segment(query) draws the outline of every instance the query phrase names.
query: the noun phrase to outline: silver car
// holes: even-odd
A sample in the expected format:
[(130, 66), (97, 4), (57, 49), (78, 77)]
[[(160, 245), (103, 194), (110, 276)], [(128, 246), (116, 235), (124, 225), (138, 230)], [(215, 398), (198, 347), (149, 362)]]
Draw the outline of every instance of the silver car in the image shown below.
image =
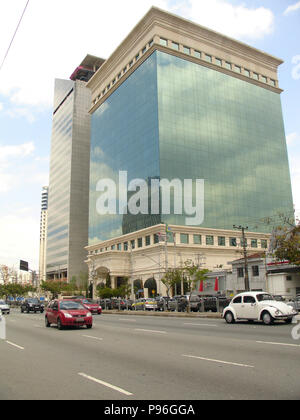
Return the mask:
[(10, 306), (6, 304), (7, 303), (3, 300), (0, 300), (0, 309), (2, 312), (2, 314), (10, 314)]

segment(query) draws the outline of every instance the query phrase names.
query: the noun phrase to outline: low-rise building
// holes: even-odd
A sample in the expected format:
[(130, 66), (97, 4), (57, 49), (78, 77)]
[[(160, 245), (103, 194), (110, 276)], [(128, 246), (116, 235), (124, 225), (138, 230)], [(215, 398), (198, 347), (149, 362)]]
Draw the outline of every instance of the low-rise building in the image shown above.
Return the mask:
[[(167, 234), (165, 224), (161, 224), (124, 235), (87, 247), (88, 257), (86, 261), (89, 268), (89, 280), (93, 283), (94, 291), (98, 284), (103, 283), (105, 284), (109, 276), (112, 288), (117, 288), (127, 279), (132, 286), (138, 279), (146, 297), (150, 294), (166, 295), (166, 289), (161, 280), (165, 272), (170, 268), (181, 268), (186, 260), (191, 260), (200, 267), (208, 269), (213, 272), (217, 266), (227, 270), (231, 269), (230, 263), (237, 255), (242, 253), (242, 234), (234, 230), (223, 230), (186, 226), (169, 225)], [(247, 232), (246, 236), (250, 249), (255, 250), (258, 255), (264, 255), (270, 239), (270, 235), (265, 233)], [(226, 281), (220, 273), (219, 291), (224, 291), (228, 289)]]

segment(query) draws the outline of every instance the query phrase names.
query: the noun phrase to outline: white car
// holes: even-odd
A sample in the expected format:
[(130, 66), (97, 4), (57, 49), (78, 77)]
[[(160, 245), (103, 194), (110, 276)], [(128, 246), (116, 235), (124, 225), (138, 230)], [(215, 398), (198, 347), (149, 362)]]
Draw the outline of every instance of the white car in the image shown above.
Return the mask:
[(8, 306), (4, 300), (0, 300), (0, 309), (2, 312), (2, 314), (8, 314), (10, 313), (10, 309), (9, 304)]
[(282, 320), (287, 323), (291, 323), (294, 316), (299, 314), (290, 306), (283, 302), (275, 301), (271, 295), (265, 292), (245, 292), (235, 296), (230, 303), (224, 310), (222, 315), (226, 322), (230, 324), (238, 320), (261, 321), (266, 325), (272, 324), (274, 320)]

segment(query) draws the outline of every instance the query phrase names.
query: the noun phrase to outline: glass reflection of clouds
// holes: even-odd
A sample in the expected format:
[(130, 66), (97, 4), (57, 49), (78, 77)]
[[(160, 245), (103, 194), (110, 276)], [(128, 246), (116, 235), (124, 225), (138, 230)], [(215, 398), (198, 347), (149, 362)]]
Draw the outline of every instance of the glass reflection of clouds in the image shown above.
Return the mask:
[[(125, 218), (118, 216), (101, 216), (96, 213), (96, 201), (98, 196), (95, 187), (100, 178), (110, 178), (117, 182), (119, 170), (128, 171), (128, 180), (139, 178), (148, 181), (155, 177), (170, 179), (205, 179), (205, 217), (203, 227), (231, 229), (233, 224), (249, 223), (249, 219), (258, 219), (279, 212), (290, 212), (293, 208), (280, 96), (274, 92), (200, 65), (159, 51), (152, 54), (99, 108), (92, 117), (91, 153), (90, 230), (90, 241), (103, 240), (162, 221), (166, 223), (184, 225), (185, 214), (156, 217), (137, 216)], [(258, 230), (263, 231), (269, 228), (260, 226)]]

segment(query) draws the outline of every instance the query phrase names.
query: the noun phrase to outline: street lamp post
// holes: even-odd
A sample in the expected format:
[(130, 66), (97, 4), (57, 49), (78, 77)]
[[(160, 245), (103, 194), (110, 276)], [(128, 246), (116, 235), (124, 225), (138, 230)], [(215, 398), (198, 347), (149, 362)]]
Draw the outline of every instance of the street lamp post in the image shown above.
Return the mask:
[(248, 270), (248, 265), (247, 248), (246, 243), (245, 230), (248, 230), (248, 227), (240, 226), (233, 225), (233, 228), (241, 231), (242, 233), (242, 241), (244, 260), (244, 264), (245, 276), (244, 274), (245, 289), (246, 291), (250, 291), (249, 277)]

